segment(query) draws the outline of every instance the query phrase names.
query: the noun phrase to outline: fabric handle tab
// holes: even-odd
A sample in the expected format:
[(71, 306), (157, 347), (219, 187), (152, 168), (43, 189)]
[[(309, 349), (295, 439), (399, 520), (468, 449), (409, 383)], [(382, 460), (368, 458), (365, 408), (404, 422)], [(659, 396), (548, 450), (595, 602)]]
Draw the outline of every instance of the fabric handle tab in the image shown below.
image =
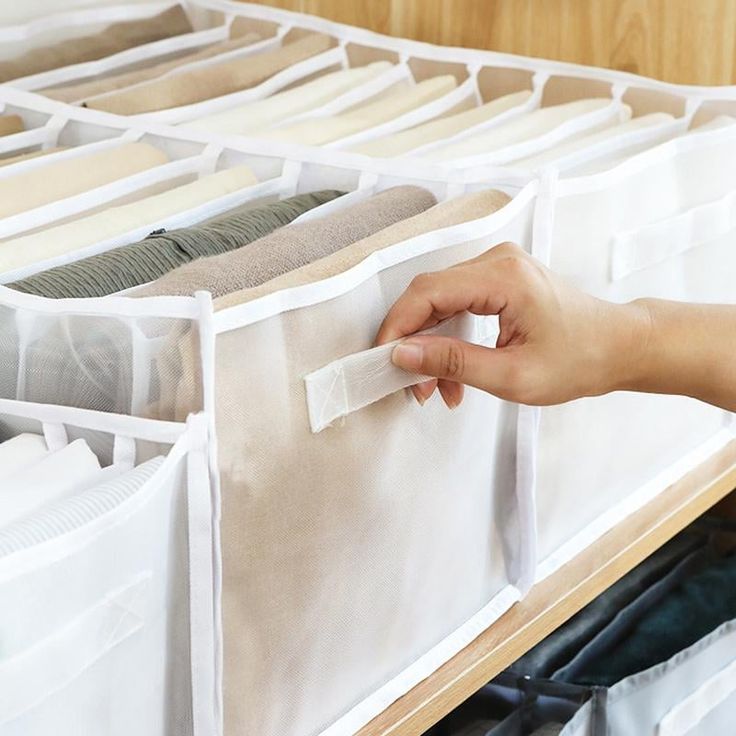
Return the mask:
[[(310, 426), (313, 433), (319, 433), (334, 421), (369, 405), (394, 392), (427, 380), (427, 376), (409, 373), (395, 366), (391, 361), (392, 351), (400, 341), (391, 343), (347, 356), (331, 363), (305, 377), (305, 382)], [(455, 337), (462, 340), (479, 344), (490, 344), (497, 334), (497, 320), (486, 317), (479, 317), (466, 312), (418, 334)]]

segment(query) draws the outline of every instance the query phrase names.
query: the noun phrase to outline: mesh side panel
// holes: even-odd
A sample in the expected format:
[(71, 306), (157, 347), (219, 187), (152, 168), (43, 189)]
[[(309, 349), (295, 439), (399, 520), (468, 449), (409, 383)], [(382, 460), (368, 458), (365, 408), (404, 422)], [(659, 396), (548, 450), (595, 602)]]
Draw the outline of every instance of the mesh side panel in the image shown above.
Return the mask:
[[(197, 332), (189, 321), (165, 318), (136, 318), (42, 313), (0, 305), (0, 397), (163, 419), (172, 418), (167, 407), (178, 382), (186, 371), (196, 387), (195, 410), (201, 408)], [(177, 348), (182, 335), (189, 335), (190, 349), (186, 366), (182, 362)]]

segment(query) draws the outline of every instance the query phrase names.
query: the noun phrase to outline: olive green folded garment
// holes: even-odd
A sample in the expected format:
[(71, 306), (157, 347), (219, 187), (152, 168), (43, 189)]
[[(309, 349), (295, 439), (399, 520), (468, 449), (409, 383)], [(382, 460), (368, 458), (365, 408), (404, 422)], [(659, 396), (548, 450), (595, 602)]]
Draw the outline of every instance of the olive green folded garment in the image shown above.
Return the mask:
[(274, 203), (242, 209), (202, 224), (162, 233), (156, 233), (136, 243), (124, 246), (65, 265), (53, 268), (8, 285), (16, 290), (49, 298), (81, 298), (100, 297), (151, 282), (176, 268), (199, 258), (217, 255), (234, 250), (254, 241), (289, 223), (308, 210), (342, 196), (343, 192), (327, 190), (299, 195)]
[(0, 158), (0, 167), (9, 165), (58, 152), (66, 149), (66, 147), (55, 147), (47, 149), (29, 152), (9, 157)]
[(160, 77), (184, 65), (207, 59), (224, 53), (249, 46), (260, 40), (260, 36), (254, 33), (249, 34), (210, 45), (203, 49), (185, 54), (175, 59), (153, 64), (141, 69), (115, 74), (98, 79), (61, 87), (52, 88), (39, 91), (45, 96), (58, 101), (70, 103), (90, 99), (94, 97)]
[(144, 143), (129, 143), (112, 148), (51, 163), (37, 168), (0, 179), (0, 217), (6, 217), (81, 193), (168, 162), (166, 154), (152, 145)]
[(253, 300), (274, 292), (322, 280), (343, 272), (356, 265), (375, 252), (425, 233), (482, 218), (493, 213), (510, 201), (510, 197), (504, 193), (496, 190), (486, 190), (468, 194), (440, 203), (412, 217), (402, 220), (332, 254), (270, 280), (258, 286), (229, 294), (216, 300), (215, 308), (219, 310)]
[(68, 39), (52, 45), (33, 49), (14, 59), (0, 62), (0, 83), (15, 79), (74, 64), (96, 60), (144, 44), (170, 37), (192, 32), (192, 26), (184, 10), (179, 6), (175, 6), (153, 17), (114, 24), (96, 33), (81, 37)]
[(326, 216), (280, 229), (238, 250), (209, 258), (202, 259), (176, 269), (157, 281), (135, 292), (134, 296), (180, 295), (188, 296), (199, 290), (209, 290), (214, 297), (256, 286), (282, 274), (329, 255), (380, 230), (419, 213), (436, 204), (436, 198), (427, 190), (414, 186), (401, 186), (386, 190), (355, 205), (346, 207)]
[(288, 67), (329, 49), (334, 41), (326, 35), (313, 33), (271, 51), (209, 65), (140, 84), (132, 88), (116, 91), (90, 99), (86, 103), (87, 107), (118, 114), (130, 115), (157, 111), (195, 103), (253, 87)]
[(6, 115), (0, 116), (0, 136), (12, 135), (24, 131), (25, 127), (22, 119), (19, 115), (13, 114), (11, 115)]

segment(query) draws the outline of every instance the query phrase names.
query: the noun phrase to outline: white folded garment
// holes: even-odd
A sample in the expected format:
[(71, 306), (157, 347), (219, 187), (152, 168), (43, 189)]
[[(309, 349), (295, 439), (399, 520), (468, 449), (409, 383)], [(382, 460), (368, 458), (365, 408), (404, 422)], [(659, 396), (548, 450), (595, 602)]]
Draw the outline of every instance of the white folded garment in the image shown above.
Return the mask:
[(10, 477), (17, 472), (36, 464), (49, 454), (45, 438), (39, 435), (28, 433), (23, 433), (4, 442), (0, 443), (0, 482)]
[(424, 145), (448, 138), (489, 120), (514, 107), (521, 105), (527, 101), (533, 92), (525, 90), (506, 95), (474, 108), (452, 115), (433, 120), (409, 129), (361, 143), (346, 150), (374, 157), (390, 157), (400, 155)]
[(117, 469), (107, 468), (98, 473), (99, 481), (73, 494), (49, 504), (30, 515), (0, 529), (0, 557), (13, 553), (69, 532), (86, 524), (115, 508), (132, 496), (158, 471), (164, 461), (164, 457), (158, 456), (126, 472), (118, 472)]
[(19, 470), (10, 477), (5, 479), (0, 490), (0, 527), (24, 517), (50, 503), (73, 494), (78, 493), (98, 482), (102, 471), (99, 461), (83, 439), (78, 439), (58, 451), (53, 452), (29, 468)]
[(312, 110), (363, 84), (385, 72), (393, 66), (389, 61), (379, 61), (360, 67), (342, 70), (327, 74), (314, 80), (265, 99), (238, 106), (229, 110), (187, 122), (182, 124), (190, 128), (225, 134), (239, 134), (243, 135), (256, 133), (296, 115)]
[(6, 272), (69, 253), (109, 239), (121, 236), (138, 228), (155, 225), (163, 219), (203, 204), (256, 183), (256, 179), (248, 166), (237, 166), (201, 178), (193, 182), (129, 204), (110, 208), (92, 215), (24, 236), (9, 240), (0, 243), (0, 272)]
[[(535, 138), (553, 130), (562, 124), (577, 117), (605, 108), (613, 102), (609, 97), (580, 100), (539, 109), (499, 126), (428, 152), (420, 157), (425, 161), (445, 161), (464, 158), (498, 151), (503, 148)], [(612, 119), (610, 124), (614, 125), (617, 121)]]
[(342, 114), (320, 118), (311, 118), (258, 135), (262, 138), (304, 145), (323, 145), (371, 128), (396, 118), (449, 93), (457, 86), (457, 81), (453, 75), (444, 75), (422, 81), (407, 90), (398, 91), (373, 102), (369, 102)]
[(656, 112), (637, 117), (625, 122), (594, 133), (563, 142), (538, 154), (508, 163), (508, 166), (524, 168), (535, 168), (550, 163), (570, 154), (603, 141), (641, 129), (674, 121), (674, 115), (662, 112)]

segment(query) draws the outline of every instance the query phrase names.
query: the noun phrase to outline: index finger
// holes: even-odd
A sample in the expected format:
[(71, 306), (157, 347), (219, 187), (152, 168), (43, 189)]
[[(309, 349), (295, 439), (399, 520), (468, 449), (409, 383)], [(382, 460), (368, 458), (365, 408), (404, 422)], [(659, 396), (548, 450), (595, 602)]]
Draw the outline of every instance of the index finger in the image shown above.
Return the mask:
[(420, 275), (414, 279), (406, 290), (390, 309), (380, 328), (376, 338), (376, 344), (381, 345), (407, 336), (432, 326), (460, 312), (467, 311), (481, 315), (499, 314), (506, 305), (507, 281), (499, 276), (493, 260), (486, 263), (474, 261), (443, 271)]

